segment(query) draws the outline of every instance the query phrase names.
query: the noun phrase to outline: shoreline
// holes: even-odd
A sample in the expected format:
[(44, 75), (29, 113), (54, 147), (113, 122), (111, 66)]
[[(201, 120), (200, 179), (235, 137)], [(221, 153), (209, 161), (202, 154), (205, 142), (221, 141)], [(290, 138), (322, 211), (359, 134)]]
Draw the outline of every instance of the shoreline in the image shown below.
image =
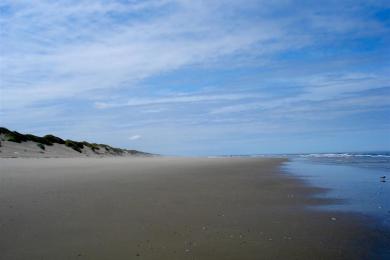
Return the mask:
[(35, 258), (54, 259), (131, 259), (137, 257), (144, 259), (257, 259), (261, 256), (268, 259), (365, 259), (373, 257), (375, 244), (381, 234), (369, 228), (370, 218), (342, 212), (326, 212), (309, 210), (307, 206), (327, 204), (335, 202), (331, 199), (318, 198), (315, 194), (322, 193), (324, 189), (307, 185), (299, 178), (287, 175), (280, 166), (287, 159), (249, 158), (193, 158), (159, 157), (146, 158), (134, 157), (101, 158), (51, 158), (47, 160), (32, 160), (28, 158), (2, 158), (0, 168), (0, 201), (3, 206), (0, 211), (0, 251), (5, 259), (31, 259)]

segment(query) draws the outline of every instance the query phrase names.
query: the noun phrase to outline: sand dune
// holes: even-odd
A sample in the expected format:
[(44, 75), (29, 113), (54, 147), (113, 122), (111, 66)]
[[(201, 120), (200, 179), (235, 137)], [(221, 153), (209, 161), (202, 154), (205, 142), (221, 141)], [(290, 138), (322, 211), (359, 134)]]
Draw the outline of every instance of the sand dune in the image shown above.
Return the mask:
[(29, 141), (21, 143), (18, 143), (6, 141), (1, 141), (0, 154), (0, 158), (15, 158), (19, 157), (24, 158), (61, 158), (84, 157), (102, 157), (125, 156), (153, 156), (150, 154), (137, 151), (124, 150), (120, 152), (117, 152), (113, 150), (106, 150), (103, 146), (101, 149), (93, 151), (91, 148), (86, 146), (81, 149), (81, 153), (71, 148), (61, 144), (54, 144), (50, 146), (46, 145), (44, 150), (39, 147), (36, 142)]
[(50, 158), (56, 157), (58, 158), (81, 157), (101, 157), (124, 156), (153, 156), (152, 154), (139, 151), (117, 148), (104, 144), (91, 143), (84, 141), (64, 140), (58, 137), (52, 135), (48, 135), (41, 137), (29, 134), (22, 134), (18, 132), (10, 130), (0, 126), (0, 158), (16, 158), (20, 157), (25, 158), (39, 158), (43, 157)]

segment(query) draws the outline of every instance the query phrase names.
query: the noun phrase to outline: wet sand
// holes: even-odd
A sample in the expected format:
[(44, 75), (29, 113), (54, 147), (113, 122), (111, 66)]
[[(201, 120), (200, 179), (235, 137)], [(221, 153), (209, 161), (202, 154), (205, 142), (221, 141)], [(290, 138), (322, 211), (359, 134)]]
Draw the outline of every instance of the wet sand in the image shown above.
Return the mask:
[(333, 202), (313, 197), (316, 193), (323, 192), (321, 189), (310, 187), (280, 171), (282, 159), (236, 158), (191, 158), (73, 158), (53, 159), (0, 159), (0, 259), (191, 259), (368, 259), (372, 257), (372, 248), (380, 233), (368, 228), (365, 217), (336, 212), (322, 212), (308, 209), (307, 206)]

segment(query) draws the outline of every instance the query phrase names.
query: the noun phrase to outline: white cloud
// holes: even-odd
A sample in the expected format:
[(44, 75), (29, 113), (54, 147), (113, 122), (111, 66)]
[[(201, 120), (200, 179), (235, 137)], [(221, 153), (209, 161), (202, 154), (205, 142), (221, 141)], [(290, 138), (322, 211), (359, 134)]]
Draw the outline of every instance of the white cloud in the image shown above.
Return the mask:
[(214, 108), (210, 112), (210, 114), (217, 114), (247, 112), (255, 110), (262, 111), (267, 111), (274, 114), (279, 113), (279, 114), (294, 115), (310, 111), (318, 113), (322, 111), (326, 112), (335, 111), (342, 112), (346, 109), (360, 111), (355, 109), (357, 106), (364, 107), (373, 107), (384, 106), (390, 97), (371, 94), (368, 96), (361, 97), (359, 93), (384, 87), (388, 87), (389, 77), (385, 75), (378, 75), (371, 73), (342, 73), (327, 75), (312, 75), (304, 77), (292, 77), (288, 79), (290, 84), (299, 85), (303, 92), (285, 97), (263, 99), (253, 102), (248, 102), (230, 105), (226, 105)]
[[(33, 2), (15, 1), (4, 1), (3, 5), (9, 5), (11, 10), (0, 17), (2, 49), (0, 56), (1, 83), (3, 95), (2, 104), (4, 108), (18, 108), (37, 102), (70, 97), (89, 97), (92, 91), (101, 90), (111, 93), (120, 88), (131, 88), (142, 80), (196, 64), (208, 64), (230, 55), (244, 54), (259, 56), (307, 45), (315, 41), (315, 33), (290, 33), (290, 28), (296, 29), (301, 16), (313, 22), (316, 27), (337, 27), (337, 33), (349, 32), (358, 23), (361, 30), (373, 27), (378, 28), (379, 24), (372, 25), (363, 19), (355, 18), (349, 20), (348, 26), (339, 26), (339, 19), (326, 24), (326, 15), (311, 15), (302, 10), (297, 17), (261, 17), (262, 14), (272, 13), (272, 8), (290, 4), (289, 1), (276, 1), (272, 3), (265, 1), (201, 1), (167, 0), (133, 1), (128, 2), (114, 1), (108, 3), (104, 1), (73, 1), (59, 2), (38, 0)], [(257, 6), (259, 14), (256, 18), (237, 13), (247, 11)], [(106, 107), (103, 103), (97, 107)]]
[[(39, 101), (76, 96), (88, 96), (89, 92), (98, 89), (109, 91), (118, 88), (130, 88), (141, 80), (159, 74), (172, 71), (188, 65), (210, 62), (221, 57), (248, 50), (251, 46), (275, 39), (282, 40), (283, 37), (279, 28), (271, 22), (265, 21), (255, 24), (248, 23), (243, 20), (228, 23), (218, 11), (221, 3), (216, 2), (210, 3), (182, 1), (154, 1), (129, 3), (127, 4), (114, 2), (106, 5), (99, 1), (92, 4), (88, 2), (54, 3), (43, 1), (37, 1), (33, 4), (19, 2), (16, 4), (10, 3), (14, 10), (0, 20), (3, 37), (3, 48), (8, 51), (1, 51), (2, 89), (7, 97), (2, 101), (5, 107), (18, 107)], [(126, 17), (135, 10), (141, 14), (143, 10), (156, 11), (164, 7), (169, 9), (143, 19), (115, 19), (115, 15)]]
[(140, 135), (134, 135), (128, 138), (130, 139), (128, 140), (132, 140), (132, 141), (140, 139), (142, 136)]
[(252, 98), (260, 97), (262, 95), (250, 93), (222, 94), (218, 94), (213, 94), (205, 95), (207, 94), (199, 95), (175, 95), (167, 96), (152, 98), (135, 98), (131, 99), (126, 102), (122, 103), (118, 102), (113, 103), (105, 102), (95, 102), (95, 107), (99, 109), (113, 108), (118, 107), (143, 106), (158, 105), (165, 104), (188, 103), (210, 102), (225, 101), (231, 101)]

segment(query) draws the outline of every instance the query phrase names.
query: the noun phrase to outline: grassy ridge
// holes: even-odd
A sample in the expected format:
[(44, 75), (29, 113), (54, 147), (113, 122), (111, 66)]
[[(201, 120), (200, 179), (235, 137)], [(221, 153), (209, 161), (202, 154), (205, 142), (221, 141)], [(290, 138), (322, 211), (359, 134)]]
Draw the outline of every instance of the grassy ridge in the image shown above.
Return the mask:
[(56, 143), (65, 145), (82, 154), (82, 148), (86, 147), (90, 148), (93, 152), (97, 153), (100, 149), (104, 149), (108, 153), (118, 154), (120, 155), (124, 153), (135, 154), (148, 154), (139, 151), (133, 150), (129, 150), (111, 147), (111, 146), (104, 144), (91, 143), (84, 141), (64, 140), (56, 136), (52, 135), (46, 135), (42, 137), (37, 136), (30, 134), (22, 134), (16, 131), (11, 131), (4, 127), (0, 127), (0, 135), (4, 135), (4, 140), (19, 143), (30, 141), (36, 142), (38, 147), (45, 151), (45, 145), (50, 146)]

